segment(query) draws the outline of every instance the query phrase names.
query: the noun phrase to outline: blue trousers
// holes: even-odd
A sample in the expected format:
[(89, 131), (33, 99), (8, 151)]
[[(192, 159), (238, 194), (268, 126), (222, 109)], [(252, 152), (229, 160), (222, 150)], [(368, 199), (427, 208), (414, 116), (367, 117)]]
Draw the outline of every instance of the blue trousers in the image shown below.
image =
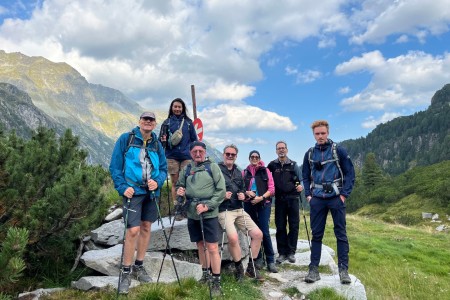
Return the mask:
[[(271, 205), (270, 203), (263, 205), (257, 204), (253, 205), (249, 202), (244, 202), (244, 210), (247, 212), (263, 233), (263, 245), (267, 263), (274, 263), (274, 252), (272, 244), (269, 230), (269, 226), (271, 210)], [(261, 258), (262, 255), (260, 251), (258, 258)]]
[(348, 269), (348, 261), (349, 245), (346, 230), (346, 220), (345, 205), (341, 200), (339, 196), (328, 199), (324, 199), (313, 197), (310, 201), (310, 221), (312, 234), (311, 245), (311, 261), (310, 266), (318, 266), (321, 258), (322, 242), (328, 213), (330, 210), (334, 225), (334, 232), (337, 242), (338, 265), (339, 269)]

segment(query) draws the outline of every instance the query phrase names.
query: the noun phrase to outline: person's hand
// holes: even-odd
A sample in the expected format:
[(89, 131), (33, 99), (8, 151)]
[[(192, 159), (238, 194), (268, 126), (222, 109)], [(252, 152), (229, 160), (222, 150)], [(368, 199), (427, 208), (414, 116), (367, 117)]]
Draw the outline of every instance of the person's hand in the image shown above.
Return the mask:
[(340, 198), (343, 203), (345, 203), (346, 197), (342, 195), (340, 195)]
[(239, 193), (237, 193), (238, 200), (243, 201), (245, 200), (245, 194), (241, 192)]
[(263, 196), (257, 196), (253, 198), (250, 202), (254, 205), (262, 201), (263, 200)]
[(227, 191), (225, 195), (225, 199), (227, 200), (231, 199), (232, 195), (232, 192), (228, 191)]
[(134, 189), (131, 187), (129, 187), (125, 190), (124, 195), (125, 197), (130, 199), (131, 198), (133, 197), (134, 193)]
[(185, 193), (185, 188), (181, 187), (180, 186), (177, 190), (177, 193), (175, 193), (179, 196), (180, 196), (184, 197)]
[(247, 191), (245, 192), (248, 197), (251, 198), (255, 198), (256, 197), (256, 193), (253, 191)]
[(162, 135), (160, 138), (161, 143), (162, 142), (166, 142), (167, 140), (167, 136), (166, 135)]
[(197, 214), (199, 215), (203, 213), (204, 212), (208, 211), (210, 209), (206, 206), (208, 205), (203, 204), (199, 204), (196, 206)]
[(309, 203), (312, 198), (311, 196), (307, 196), (306, 199), (308, 202)]
[(151, 179), (149, 180), (148, 181), (148, 189), (151, 191), (153, 191), (157, 189), (158, 188), (158, 184), (155, 180)]
[(299, 185), (296, 186), (296, 191), (299, 192), (303, 191), (303, 186), (299, 184)]

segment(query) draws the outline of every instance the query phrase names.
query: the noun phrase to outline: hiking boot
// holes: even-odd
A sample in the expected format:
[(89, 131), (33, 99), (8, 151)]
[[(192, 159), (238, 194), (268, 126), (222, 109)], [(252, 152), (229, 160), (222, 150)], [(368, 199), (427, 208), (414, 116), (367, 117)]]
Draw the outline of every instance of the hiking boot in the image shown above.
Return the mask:
[(128, 294), (130, 285), (131, 283), (131, 272), (124, 272), (122, 269), (121, 274), (121, 278), (118, 289), (120, 289), (117, 291), (121, 294)]
[(236, 281), (239, 282), (243, 281), (245, 274), (244, 268), (241, 262), (239, 265), (240, 266), (235, 267), (235, 273), (234, 273)]
[(218, 297), (222, 295), (221, 284), (220, 277), (213, 276), (211, 282), (211, 293), (213, 297)]
[(202, 284), (208, 283), (208, 282), (210, 279), (210, 275), (208, 270), (203, 270), (202, 276), (200, 280), (198, 282)]
[(260, 258), (255, 260), (254, 259), (255, 266), (258, 270), (262, 270), (264, 267), (265, 263), (263, 259), (264, 258)]
[(143, 265), (137, 266), (138, 265), (133, 265), (132, 268), (132, 274), (139, 282), (144, 283), (152, 282), (152, 279), (148, 274)]
[(252, 263), (250, 262), (249, 261), (245, 274), (246, 275), (250, 277), (259, 281), (264, 281), (264, 277), (259, 273), (259, 270), (258, 270), (255, 265), (255, 270), (253, 267)]
[(276, 263), (268, 263), (267, 268), (268, 271), (272, 273), (278, 273), (278, 270), (275, 264)]
[(296, 261), (295, 254), (290, 254), (289, 256), (288, 254), (287, 260), (291, 263), (295, 263)]
[(280, 264), (287, 259), (287, 256), (282, 254), (280, 254), (276, 260), (277, 263)]
[(348, 270), (344, 269), (340, 269), (339, 271), (339, 275), (341, 284), (349, 284), (351, 283), (351, 279), (348, 273)]
[(312, 283), (317, 281), (320, 280), (320, 274), (319, 276), (318, 266), (310, 266), (309, 269), (309, 271), (307, 275), (304, 280), (308, 283)]

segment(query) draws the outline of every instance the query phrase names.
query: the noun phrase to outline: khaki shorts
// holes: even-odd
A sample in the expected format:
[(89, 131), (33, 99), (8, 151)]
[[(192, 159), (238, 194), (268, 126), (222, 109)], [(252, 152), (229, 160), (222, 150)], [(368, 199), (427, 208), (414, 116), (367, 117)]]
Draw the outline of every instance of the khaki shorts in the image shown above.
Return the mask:
[(226, 218), (226, 229), (227, 235), (233, 233), (237, 233), (236, 227), (244, 233), (246, 233), (247, 228), (250, 231), (258, 227), (248, 214), (242, 209), (238, 209), (225, 212), (219, 212), (218, 219), (220, 224), (223, 229), (225, 222), (225, 216)]
[(167, 159), (168, 169), (168, 173), (172, 175), (178, 174), (181, 169), (182, 169), (192, 161), (190, 160), (185, 160), (181, 161), (173, 159)]

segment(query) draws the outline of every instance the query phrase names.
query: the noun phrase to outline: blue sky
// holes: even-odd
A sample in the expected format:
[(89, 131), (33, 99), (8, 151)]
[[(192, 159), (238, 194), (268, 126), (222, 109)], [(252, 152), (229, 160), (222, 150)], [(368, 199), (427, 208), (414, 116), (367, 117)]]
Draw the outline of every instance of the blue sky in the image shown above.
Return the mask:
[(0, 4), (0, 49), (9, 52), (19, 52), (31, 56), (42, 56), (54, 62), (66, 62), (78, 70), (88, 81), (118, 89), (147, 108), (166, 112), (171, 99), (178, 97), (185, 99), (192, 111), (190, 85), (196, 85), (197, 109), (204, 126), (204, 138), (221, 150), (225, 144), (234, 143), (240, 148), (238, 164), (246, 166), (249, 150), (258, 149), (266, 163), (275, 158), (275, 142), (282, 139), (288, 143), (289, 157), (300, 162), (306, 150), (315, 143), (309, 125), (316, 119), (327, 119), (330, 123), (330, 137), (336, 141), (366, 136), (377, 124), (427, 108), (434, 93), (450, 81), (450, 4), (449, 0), (424, 1), (420, 0), (340, 0), (218, 1), (146, 1), (52, 0), (26, 1), (2, 0)]

